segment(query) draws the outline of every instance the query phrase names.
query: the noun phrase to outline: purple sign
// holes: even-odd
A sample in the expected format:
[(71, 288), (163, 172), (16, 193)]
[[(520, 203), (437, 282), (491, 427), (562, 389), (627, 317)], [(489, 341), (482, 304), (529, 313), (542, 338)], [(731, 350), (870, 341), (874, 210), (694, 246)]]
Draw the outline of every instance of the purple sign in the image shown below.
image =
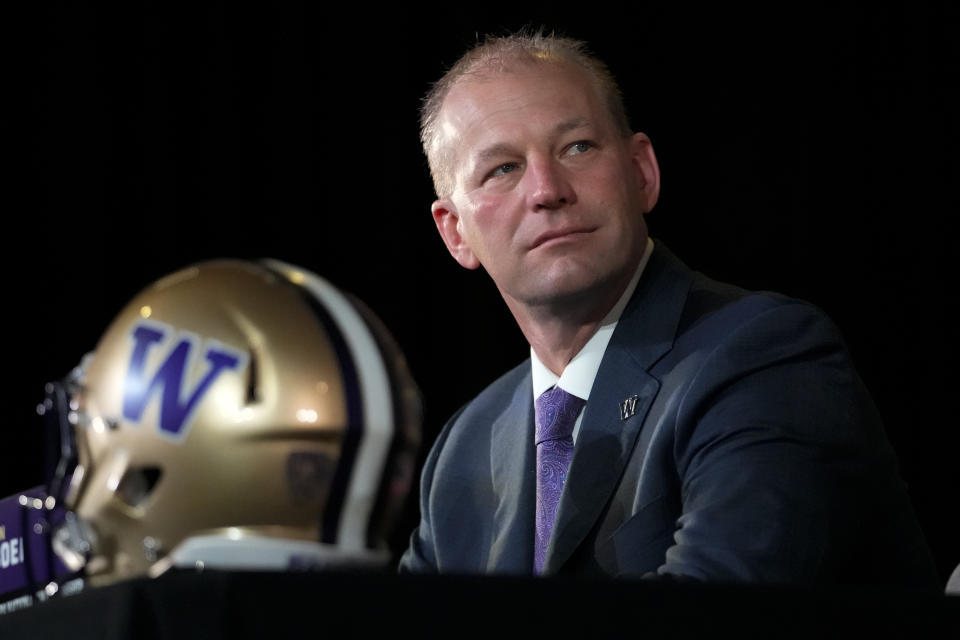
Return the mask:
[(63, 509), (57, 506), (50, 512), (43, 506), (46, 497), (42, 487), (26, 490), (0, 500), (0, 613), (5, 613), (7, 609), (20, 608), (17, 603), (27, 607), (32, 601), (30, 591), (34, 589), (43, 590), (50, 581), (61, 581), (71, 573), (51, 551), (44, 527), (45, 522), (59, 522), (63, 516)]

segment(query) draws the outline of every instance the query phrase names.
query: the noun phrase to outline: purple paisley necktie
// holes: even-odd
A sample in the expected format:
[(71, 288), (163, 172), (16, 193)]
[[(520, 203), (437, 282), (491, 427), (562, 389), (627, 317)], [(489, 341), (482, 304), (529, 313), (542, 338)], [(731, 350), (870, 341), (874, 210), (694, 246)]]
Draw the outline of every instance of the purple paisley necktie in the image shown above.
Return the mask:
[(542, 573), (547, 548), (554, 524), (558, 504), (574, 449), (572, 434), (577, 417), (585, 401), (557, 387), (540, 394), (535, 403), (535, 440), (537, 448), (537, 495), (534, 570), (536, 574)]

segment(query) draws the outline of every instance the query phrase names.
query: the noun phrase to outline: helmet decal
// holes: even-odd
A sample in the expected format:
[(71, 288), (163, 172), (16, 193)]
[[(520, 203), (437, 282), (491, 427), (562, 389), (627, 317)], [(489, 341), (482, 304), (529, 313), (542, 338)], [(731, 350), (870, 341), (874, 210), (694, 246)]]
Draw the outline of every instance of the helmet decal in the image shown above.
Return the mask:
[[(185, 437), (193, 411), (199, 402), (223, 371), (236, 369), (245, 363), (246, 355), (209, 340), (204, 344), (203, 355), (209, 365), (205, 373), (192, 389), (183, 389), (191, 361), (195, 359), (200, 341), (194, 334), (176, 331), (173, 327), (156, 322), (135, 324), (130, 334), (134, 345), (124, 384), (123, 403), (123, 418), (138, 424), (152, 397), (157, 394), (161, 395), (158, 424), (161, 434), (180, 440)], [(148, 353), (158, 346), (168, 351), (151, 378), (147, 371)]]

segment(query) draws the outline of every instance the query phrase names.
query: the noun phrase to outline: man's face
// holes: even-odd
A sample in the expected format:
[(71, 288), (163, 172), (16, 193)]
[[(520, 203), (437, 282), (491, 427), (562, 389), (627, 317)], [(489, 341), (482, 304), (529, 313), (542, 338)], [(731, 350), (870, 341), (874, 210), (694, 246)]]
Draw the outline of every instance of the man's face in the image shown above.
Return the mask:
[(655, 204), (659, 188), (659, 173), (651, 145), (643, 133), (625, 138), (616, 130), (610, 114), (585, 72), (576, 67), (555, 63), (519, 67), (511, 71), (463, 79), (450, 90), (439, 117), (441, 144), (448, 145), (453, 192), (432, 204), (433, 217), (452, 255), (466, 268), (485, 267), (512, 310), (517, 303), (528, 308), (574, 301), (578, 304), (611, 305), (631, 277), (645, 247), (647, 235), (643, 214)]

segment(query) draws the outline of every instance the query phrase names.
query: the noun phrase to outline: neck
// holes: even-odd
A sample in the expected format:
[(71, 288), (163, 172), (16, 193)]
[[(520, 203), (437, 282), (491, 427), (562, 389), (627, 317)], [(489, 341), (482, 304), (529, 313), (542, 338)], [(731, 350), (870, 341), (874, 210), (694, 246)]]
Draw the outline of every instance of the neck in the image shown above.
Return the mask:
[(556, 375), (560, 376), (567, 365), (596, 332), (600, 325), (598, 321), (575, 326), (570, 326), (565, 323), (539, 323), (527, 329), (521, 328), (527, 340), (543, 364)]
[(607, 314), (616, 304), (634, 275), (635, 269), (630, 271), (613, 286), (600, 293), (594, 292), (561, 300), (553, 300), (546, 304), (528, 305), (504, 295), (505, 300), (527, 341), (543, 364), (559, 377), (567, 365), (598, 330)]

